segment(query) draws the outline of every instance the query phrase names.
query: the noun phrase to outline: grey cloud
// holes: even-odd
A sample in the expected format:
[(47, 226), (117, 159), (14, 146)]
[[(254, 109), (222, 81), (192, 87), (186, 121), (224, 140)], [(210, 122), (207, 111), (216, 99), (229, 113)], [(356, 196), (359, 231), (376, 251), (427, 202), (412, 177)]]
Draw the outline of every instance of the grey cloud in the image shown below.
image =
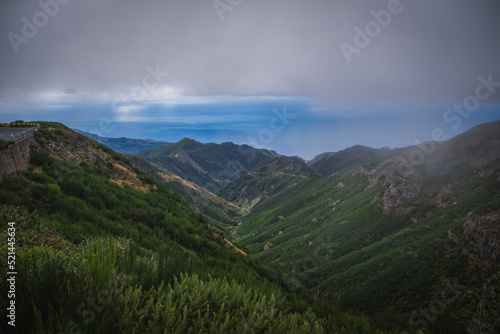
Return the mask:
[(58, 13), (48, 21), (28, 43), (19, 45), (19, 53), (15, 54), (7, 36), (10, 31), (21, 35), (22, 16), (32, 20), (33, 14), (41, 10), (37, 1), (24, 2), (8, 0), (1, 4), (0, 35), (0, 94), (59, 90), (70, 92), (125, 92), (142, 83), (146, 66), (159, 66), (170, 74), (167, 84), (181, 88), (186, 94), (203, 95), (217, 94), (252, 95), (293, 95), (330, 98), (444, 98), (461, 98), (472, 93), (477, 83), (477, 76), (491, 74), (500, 81), (500, 45), (498, 41), (500, 4), (497, 0), (417, 0), (401, 0), (402, 12), (392, 17), (392, 21), (348, 64), (338, 45), (342, 42), (353, 43), (355, 26), (363, 27), (373, 19), (369, 11), (387, 9), (389, 0), (364, 1), (288, 0), (244, 0), (220, 21), (211, 0), (104, 0), (72, 1), (60, 6)]

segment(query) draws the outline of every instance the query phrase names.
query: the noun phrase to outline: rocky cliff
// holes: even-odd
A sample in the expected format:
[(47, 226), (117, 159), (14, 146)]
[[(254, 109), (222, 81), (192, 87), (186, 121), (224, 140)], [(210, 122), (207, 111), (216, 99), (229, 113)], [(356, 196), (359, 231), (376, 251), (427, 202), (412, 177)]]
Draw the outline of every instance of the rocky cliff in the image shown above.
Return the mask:
[(34, 141), (34, 135), (30, 135), (18, 141), (14, 144), (5, 149), (0, 151), (0, 182), (2, 182), (5, 174), (9, 174), (14, 173), (18, 171), (26, 170), (28, 166), (30, 158), (30, 146)]

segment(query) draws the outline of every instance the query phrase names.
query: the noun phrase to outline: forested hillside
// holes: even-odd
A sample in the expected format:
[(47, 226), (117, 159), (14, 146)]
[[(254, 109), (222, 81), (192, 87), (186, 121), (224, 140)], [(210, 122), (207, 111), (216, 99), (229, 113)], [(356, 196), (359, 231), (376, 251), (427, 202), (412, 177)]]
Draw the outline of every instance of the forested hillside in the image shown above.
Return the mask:
[[(392, 333), (426, 331), (432, 333), (494, 333), (499, 330), (500, 290), (500, 224), (500, 122), (484, 124), (446, 142), (427, 142), (420, 146), (394, 150), (377, 150), (359, 146), (322, 156), (309, 166), (299, 158), (271, 157), (220, 190), (222, 198), (138, 156), (123, 156), (56, 123), (45, 123), (37, 134), (28, 171), (6, 176), (0, 187), (3, 224), (16, 223), (18, 311), (35, 320), (19, 323), (20, 332), (58, 332), (80, 328), (84, 332), (120, 332), (141, 331), (241, 333)], [(195, 158), (199, 143), (187, 141), (182, 146)], [(9, 247), (6, 228), (0, 245), (6, 254)], [(1, 285), (8, 288), (4, 269)]]
[(207, 190), (201, 186), (193, 182), (185, 180), (159, 166), (154, 164), (143, 158), (137, 155), (127, 155), (127, 158), (142, 170), (153, 176), (159, 181), (169, 186), (175, 192), (183, 197), (187, 201), (206, 216), (210, 224), (225, 232), (228, 238), (231, 238), (234, 227), (241, 223), (241, 209), (233, 203), (222, 198)]
[(230, 183), (219, 191), (220, 196), (241, 206), (247, 210), (264, 198), (267, 197), (269, 192), (275, 192), (284, 189), (309, 177), (320, 177), (317, 173), (306, 165), (301, 159), (294, 157), (278, 157), (263, 161), (251, 172)]
[(203, 144), (191, 139), (186, 138), (178, 142), (167, 146), (140, 151), (138, 155), (148, 160), (188, 181), (194, 182), (212, 192), (216, 193), (219, 189), (240, 176), (249, 172), (261, 162), (267, 159), (278, 156), (276, 152), (260, 149), (256, 149), (246, 145), (236, 145), (232, 143), (227, 143), (217, 144), (213, 143)]
[[(0, 187), (0, 221), (2, 225), (0, 247), (4, 255), (9, 251), (15, 252), (16, 283), (15, 288), (15, 328), (4, 321), (0, 324), (2, 333), (28, 333), (130, 333), (134, 332), (197, 333), (378, 333), (366, 320), (346, 315), (319, 301), (314, 303), (299, 291), (290, 292), (277, 274), (228, 246), (220, 232), (209, 225), (206, 218), (170, 189), (136, 167), (125, 157), (56, 123), (43, 123), (41, 130), (37, 132), (30, 166), (27, 171), (6, 176)], [(9, 290), (7, 256), (1, 256), (1, 291)], [(5, 321), (9, 299), (1, 298), (1, 314)], [(15, 244), (8, 240), (8, 234), (15, 237)]]
[(427, 142), (418, 147), (394, 150), (378, 150), (361, 147), (353, 147), (319, 160), (310, 166), (328, 178), (310, 175), (303, 177), (285, 174), (286, 165), (260, 177), (255, 173), (243, 176), (219, 192), (245, 205), (254, 204), (237, 230), (238, 242), (248, 248), (255, 258), (286, 273), (296, 285), (308, 289), (312, 295), (326, 296), (342, 309), (364, 314), (377, 319), (389, 317), (408, 323), (414, 328), (435, 333), (494, 333), (500, 330), (500, 276), (500, 121), (481, 125), (446, 142)]
[(404, 149), (376, 149), (359, 145), (350, 147), (338, 152), (322, 154), (316, 157), (307, 164), (324, 177), (340, 174), (354, 168), (364, 165), (370, 164), (374, 166), (389, 158), (402, 152)]

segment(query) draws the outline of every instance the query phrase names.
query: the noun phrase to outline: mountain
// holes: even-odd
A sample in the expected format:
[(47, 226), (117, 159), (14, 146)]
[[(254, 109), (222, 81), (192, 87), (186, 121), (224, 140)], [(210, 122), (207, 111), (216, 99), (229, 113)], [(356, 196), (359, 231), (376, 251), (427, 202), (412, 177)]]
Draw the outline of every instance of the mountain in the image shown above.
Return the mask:
[(2, 321), (0, 327), (2, 333), (51, 333), (55, 332), (112, 333), (144, 332), (149, 333), (243, 333), (381, 333), (364, 319), (339, 312), (333, 305), (310, 299), (300, 291), (291, 292), (285, 289), (276, 272), (265, 268), (232, 243), (226, 241), (221, 232), (209, 225), (207, 219), (167, 186), (155, 180), (136, 166), (126, 157), (57, 123), (43, 123), (31, 146), (31, 159), (27, 170), (7, 175), (0, 184), (0, 248), (6, 256), (0, 263), (0, 287), (9, 294), (0, 300)]
[(231, 238), (233, 228), (241, 223), (241, 209), (232, 203), (218, 196), (193, 182), (187, 181), (176, 175), (160, 167), (137, 155), (127, 155), (127, 158), (142, 170), (153, 176), (159, 181), (166, 184), (174, 191), (181, 196), (197, 209), (206, 215), (211, 225), (215, 226), (226, 234), (228, 238)]
[[(167, 157), (184, 160), (184, 166), (199, 166), (199, 175), (222, 168), (223, 161), (241, 167), (239, 175), (219, 190), (224, 199), (140, 156), (120, 154), (57, 123), (43, 123), (31, 146), (31, 163), (26, 171), (6, 176), (0, 185), (0, 223), (8, 227), (1, 230), (0, 248), (7, 253), (9, 224), (16, 225), (16, 313), (27, 315), (15, 328), (20, 333), (62, 332), (67, 324), (83, 332), (497, 333), (500, 329), (500, 122), (483, 124), (445, 142), (429, 142), (396, 150), (372, 149), (359, 145), (306, 164), (299, 158), (265, 155), (257, 164), (234, 154), (236, 144), (201, 144), (190, 139), (152, 150), (162, 150), (174, 145)], [(1, 262), (0, 286), (8, 292), (7, 261)], [(261, 152), (248, 147), (236, 147), (236, 152), (249, 158)], [(1, 315), (5, 317), (9, 299), (1, 299)], [(230, 243), (217, 226), (233, 237)], [(1, 332), (7, 331), (7, 322), (0, 324)]]
[(390, 157), (400, 153), (403, 149), (397, 149), (393, 150), (389, 149), (376, 149), (360, 145), (357, 145), (341, 151), (333, 153), (325, 153), (316, 157), (312, 160), (308, 162), (308, 165), (324, 177), (329, 177), (337, 173), (345, 172), (351, 169), (370, 164), (375, 165), (385, 160)]
[(170, 144), (170, 143), (163, 141), (158, 141), (150, 139), (132, 139), (123, 137), (121, 138), (111, 138), (103, 137), (87, 132), (75, 129), (74, 131), (85, 136), (93, 139), (120, 153), (135, 154), (145, 149), (153, 148)]
[[(367, 171), (370, 176), (370, 182), (379, 186), (382, 191), (378, 194), (384, 212), (409, 212), (429, 202), (438, 202), (440, 206), (447, 206), (453, 203), (450, 198), (457, 198), (458, 185), (468, 183), (472, 186), (481, 180), (485, 180), (489, 177), (494, 177), (500, 172), (500, 137), (499, 132), (500, 122), (493, 122), (480, 125), (445, 142), (426, 142), (417, 147), (408, 148), (402, 153), (387, 160), (379, 166), (378, 171), (374, 173)], [(496, 180), (492, 180), (492, 185), (497, 184)], [(485, 198), (481, 194), (479, 198)]]
[(256, 149), (246, 145), (236, 145), (232, 143), (228, 143), (217, 144), (213, 143), (203, 144), (191, 139), (186, 138), (178, 142), (167, 146), (140, 151), (138, 155), (180, 177), (185, 180), (193, 182), (216, 194), (219, 189), (237, 178), (241, 175), (249, 172), (262, 161), (279, 156), (276, 152), (262, 149)]
[(306, 165), (304, 161), (296, 157), (276, 157), (262, 162), (251, 172), (242, 176), (236, 180), (230, 183), (219, 191), (220, 196), (245, 208), (250, 208), (261, 200), (269, 196), (273, 193), (281, 191), (294, 185), (306, 178), (313, 177), (320, 177), (316, 172)]
[(319, 154), (312, 159), (308, 161), (307, 160), (307, 165), (309, 165), (309, 166), (314, 164), (335, 154), (337, 152), (327, 152)]
[[(481, 125), (445, 142), (427, 142), (418, 146), (394, 150), (379, 150), (358, 146), (343, 150), (310, 166), (327, 178), (308, 176), (271, 190), (264, 186), (269, 175), (243, 177), (228, 186), (235, 190), (230, 197), (246, 204), (244, 196), (234, 197), (245, 189), (253, 189), (248, 199), (261, 198), (251, 208), (236, 231), (238, 243), (245, 246), (255, 258), (285, 273), (289, 285), (309, 289), (310, 293), (333, 300), (343, 309), (382, 319), (390, 317), (395, 324), (433, 333), (495, 333), (500, 331), (498, 312), (500, 308), (500, 159), (500, 121)], [(273, 179), (275, 186), (280, 180)]]

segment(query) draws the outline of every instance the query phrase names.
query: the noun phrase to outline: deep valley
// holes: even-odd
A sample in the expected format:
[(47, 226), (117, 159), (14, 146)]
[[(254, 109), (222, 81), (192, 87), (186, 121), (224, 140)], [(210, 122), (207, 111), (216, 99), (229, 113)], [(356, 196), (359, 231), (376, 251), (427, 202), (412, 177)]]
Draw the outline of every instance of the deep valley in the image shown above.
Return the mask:
[[(31, 146), (31, 161), (26, 171), (5, 175), (0, 187), (3, 225), (15, 220), (17, 228), (19, 312), (31, 320), (18, 325), (20, 333), (62, 331), (69, 322), (85, 332), (129, 332), (137, 328), (181, 333), (190, 328), (220, 328), (220, 333), (392, 333), (426, 331), (432, 333), (493, 333), (499, 330), (500, 288), (500, 224), (500, 122), (482, 124), (446, 142), (428, 142), (429, 154), (409, 164), (416, 147), (381, 149), (357, 146), (319, 156), (310, 162), (269, 151), (230, 144), (204, 144), (188, 139), (124, 156), (57, 123), (43, 123)], [(96, 295), (101, 301), (93, 311), (82, 311), (81, 302)], [(7, 251), (6, 237), (0, 243)]]

